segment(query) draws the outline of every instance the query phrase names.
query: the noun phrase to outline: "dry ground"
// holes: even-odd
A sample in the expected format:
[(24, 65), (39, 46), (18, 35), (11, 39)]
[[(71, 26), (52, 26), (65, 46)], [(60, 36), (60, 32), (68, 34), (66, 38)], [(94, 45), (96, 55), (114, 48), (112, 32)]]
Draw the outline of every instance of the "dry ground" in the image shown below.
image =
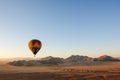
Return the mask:
[(11, 66), (7, 64), (3, 63), (5, 62), (0, 62), (0, 80), (120, 80), (120, 62), (112, 63), (108, 65), (94, 66), (72, 66), (56, 67), (21, 67)]

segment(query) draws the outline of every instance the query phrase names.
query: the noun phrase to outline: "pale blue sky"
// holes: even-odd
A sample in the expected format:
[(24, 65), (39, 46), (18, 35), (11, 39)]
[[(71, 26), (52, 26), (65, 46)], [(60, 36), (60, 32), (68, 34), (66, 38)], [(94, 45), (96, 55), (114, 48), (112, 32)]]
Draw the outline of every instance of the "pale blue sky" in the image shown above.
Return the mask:
[(77, 54), (80, 55), (85, 55), (95, 57), (106, 54), (108, 55), (115, 56), (115, 57), (120, 56), (120, 1), (118, 0), (0, 0), (0, 52), (0, 56), (1, 58), (16, 57), (33, 57), (33, 55), (29, 50), (27, 46), (29, 40), (34, 39), (40, 39), (43, 45), (42, 49), (38, 52), (37, 57), (53, 56), (66, 57)]

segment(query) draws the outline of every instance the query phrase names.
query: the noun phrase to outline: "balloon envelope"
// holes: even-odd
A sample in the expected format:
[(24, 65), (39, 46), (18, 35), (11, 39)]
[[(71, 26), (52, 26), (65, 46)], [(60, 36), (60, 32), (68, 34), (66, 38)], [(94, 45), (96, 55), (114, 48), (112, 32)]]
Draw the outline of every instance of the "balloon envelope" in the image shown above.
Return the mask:
[(34, 55), (36, 55), (39, 50), (40, 50), (42, 45), (41, 41), (40, 41), (36, 39), (32, 39), (34, 40), (30, 40), (28, 44), (29, 49), (31, 50)]

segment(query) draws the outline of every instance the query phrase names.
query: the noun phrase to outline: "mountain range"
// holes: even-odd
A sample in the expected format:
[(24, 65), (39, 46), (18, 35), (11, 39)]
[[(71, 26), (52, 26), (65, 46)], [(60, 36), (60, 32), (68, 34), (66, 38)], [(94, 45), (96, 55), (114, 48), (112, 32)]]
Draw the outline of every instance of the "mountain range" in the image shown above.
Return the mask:
[(75, 55), (71, 55), (70, 57), (65, 58), (55, 57), (49, 56), (44, 58), (33, 60), (34, 59), (30, 60), (20, 60), (8, 62), (8, 64), (16, 66), (62, 66), (77, 65), (99, 65), (108, 63), (113, 62), (119, 62), (120, 60), (120, 59), (119, 59), (106, 55), (101, 56), (97, 58), (94, 58), (86, 56)]

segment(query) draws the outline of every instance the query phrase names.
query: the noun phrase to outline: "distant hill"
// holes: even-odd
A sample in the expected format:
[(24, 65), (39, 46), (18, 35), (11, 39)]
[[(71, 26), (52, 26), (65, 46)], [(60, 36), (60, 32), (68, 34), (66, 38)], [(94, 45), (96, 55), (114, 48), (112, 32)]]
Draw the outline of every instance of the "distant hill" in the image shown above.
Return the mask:
[(99, 57), (96, 59), (99, 61), (119, 61), (119, 59), (111, 57), (111, 56), (104, 55)]
[(44, 64), (53, 65), (57, 65), (61, 64), (65, 62), (63, 58), (55, 57), (50, 56), (48, 57), (42, 58), (40, 61), (40, 63)]
[[(89, 59), (91, 58), (87, 56), (85, 56), (73, 55), (65, 59), (66, 61), (71, 62), (76, 62), (87, 61), (91, 61)], [(93, 59), (92, 57), (91, 59)]]
[(49, 56), (41, 59), (33, 60), (24, 60), (12, 61), (8, 63), (8, 64), (16, 66), (64, 66), (73, 65), (71, 66), (76, 65), (97, 65), (104, 64), (110, 62), (119, 62), (120, 60), (116, 58), (114, 58), (110, 56), (104, 55), (97, 58), (88, 57), (88, 56), (73, 55), (69, 57), (64, 59), (65, 58), (55, 57)]

